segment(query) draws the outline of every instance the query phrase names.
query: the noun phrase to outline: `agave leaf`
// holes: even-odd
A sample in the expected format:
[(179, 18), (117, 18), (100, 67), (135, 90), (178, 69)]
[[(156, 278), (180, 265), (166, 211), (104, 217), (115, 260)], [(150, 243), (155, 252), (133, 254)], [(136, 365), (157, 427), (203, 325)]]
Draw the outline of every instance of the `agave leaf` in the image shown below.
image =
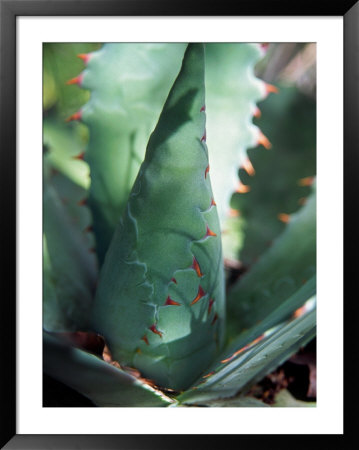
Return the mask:
[(204, 83), (204, 53), (202, 44), (191, 44), (186, 50), (181, 70), (169, 94), (157, 125), (149, 141), (145, 158), (131, 193), (127, 207), (113, 238), (102, 269), (93, 312), (93, 325), (96, 332), (104, 335), (116, 360), (140, 370), (146, 378), (154, 379), (157, 384), (177, 390), (184, 389), (205, 369), (221, 347), (224, 328), (224, 286), (219, 221), (213, 200), (208, 167), (208, 154), (205, 142)]
[(267, 331), (276, 326), (280, 323), (288, 319), (311, 298), (316, 294), (316, 276), (314, 276), (309, 280), (287, 299), (278, 306), (268, 315), (254, 325), (249, 329), (242, 332), (228, 344), (227, 348), (223, 353), (221, 359), (225, 359), (229, 357), (238, 349), (249, 345), (261, 336)]
[[(72, 209), (64, 204), (65, 198), (60, 196), (54, 185), (50, 180), (45, 178), (43, 200), (44, 252), (44, 328), (50, 331), (68, 331), (86, 329), (89, 310), (93, 300), (95, 285), (97, 277), (97, 265), (95, 256), (89, 249), (90, 243), (88, 233), (81, 227), (86, 226), (82, 212), (75, 211), (81, 207), (72, 204)], [(58, 185), (60, 180), (64, 181), (65, 177), (56, 176)], [(77, 198), (71, 194), (68, 198)], [(71, 193), (77, 193), (74, 189)]]
[(316, 267), (316, 198), (314, 192), (308, 199), (307, 203), (296, 213), (292, 215), (285, 231), (274, 241), (273, 246), (264, 253), (257, 263), (253, 265), (231, 289), (227, 296), (229, 316), (232, 331), (237, 333), (246, 328), (250, 328), (269, 314), (287, 298), (314, 275)]
[(80, 159), (87, 141), (85, 133), (83, 129), (84, 126), (76, 123), (72, 124), (66, 124), (60, 121), (55, 117), (46, 117), (43, 122), (43, 143), (47, 149), (46, 158), (52, 168), (59, 171), (71, 179), (75, 183), (85, 189), (88, 189), (90, 183), (89, 172), (89, 168), (86, 162)]
[(94, 355), (66, 344), (57, 338), (45, 332), (44, 335), (43, 356), (44, 372), (74, 389), (88, 398), (98, 406), (108, 407), (113, 406), (122, 406), (127, 407), (131, 406), (144, 407), (167, 406), (175, 401), (128, 373), (106, 362)]
[(252, 122), (257, 102), (266, 96), (266, 88), (264, 82), (255, 77), (254, 68), (256, 64), (263, 55), (259, 45), (244, 43), (207, 43), (206, 48), (206, 88), (208, 93), (206, 102), (208, 147), (209, 147), (213, 190), (218, 207), (219, 216), (222, 223), (228, 215), (230, 198), (238, 183), (237, 169), (247, 160), (247, 149), (258, 144), (259, 130)]
[[(243, 395), (232, 398), (219, 398), (214, 400), (204, 401), (198, 401), (195, 406), (219, 407), (251, 407), (249, 408), (258, 407), (270, 407), (269, 405), (260, 400), (253, 397), (247, 396), (241, 396)], [(180, 406), (187, 406), (184, 404)], [(193, 406), (195, 405), (190, 405)]]
[(87, 55), (87, 67), (77, 80), (83, 88), (90, 90), (91, 96), (88, 102), (81, 110), (80, 117), (89, 129), (91, 137), (85, 157), (89, 164), (91, 172), (91, 183), (89, 195), (89, 205), (93, 214), (98, 257), (101, 264), (127, 201), (131, 189), (144, 155), (148, 139), (156, 123), (170, 88), (178, 72), (185, 47), (184, 44), (152, 44), (132, 43), (118, 44), (106, 44), (99, 50)]
[(259, 342), (243, 351), (239, 350), (232, 357), (222, 361), (222, 367), (218, 368), (211, 376), (204, 375), (199, 383), (196, 384), (190, 389), (176, 398), (181, 402), (188, 403), (197, 403), (217, 398), (221, 398), (232, 397), (238, 393), (245, 393), (251, 385), (263, 378), (266, 374), (271, 372), (307, 343), (315, 336), (316, 330), (316, 310), (315, 308), (301, 316), (279, 326), (267, 336), (263, 337)]
[(246, 266), (252, 265), (272, 243), (275, 238), (284, 231), (286, 217), (299, 210), (311, 190), (309, 186), (316, 172), (316, 104), (314, 100), (303, 94), (295, 88), (279, 84), (279, 93), (271, 96), (260, 105), (262, 112), (261, 118), (254, 120), (261, 128), (265, 135), (269, 136), (272, 146), (268, 151), (259, 146), (248, 150), (248, 157), (255, 172), (250, 175), (242, 168), (239, 172), (240, 181), (248, 188), (250, 192), (236, 193), (232, 196), (231, 207), (238, 211), (239, 216), (236, 221), (235, 232), (240, 238), (236, 256)]
[(82, 91), (73, 86), (66, 86), (66, 82), (74, 77), (83, 67), (83, 63), (75, 56), (88, 52), (93, 51), (99, 48), (100, 44), (88, 43), (43, 43), (43, 75), (44, 79), (43, 88), (43, 105), (45, 111), (55, 107), (62, 122), (72, 111), (76, 110), (88, 100), (90, 94), (86, 91)]

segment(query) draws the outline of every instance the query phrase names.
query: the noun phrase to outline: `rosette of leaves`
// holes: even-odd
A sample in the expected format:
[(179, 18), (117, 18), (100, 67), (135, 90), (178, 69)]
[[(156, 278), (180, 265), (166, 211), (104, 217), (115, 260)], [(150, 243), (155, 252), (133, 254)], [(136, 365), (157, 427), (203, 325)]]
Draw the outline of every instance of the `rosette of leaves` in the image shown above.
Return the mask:
[[(205, 54), (203, 44), (188, 44), (179, 73), (171, 88), (147, 145), (146, 154), (128, 194), (123, 192), (124, 204), (117, 213), (120, 217), (107, 249), (98, 279), (95, 271), (90, 283), (87, 275), (93, 264), (85, 259), (77, 261), (71, 256), (72, 246), (61, 248), (62, 233), (52, 231), (55, 225), (70, 230), (78, 225), (87, 238), (96, 240), (91, 248), (82, 233), (81, 249), (92, 256), (99, 251), (97, 236), (79, 217), (68, 202), (58, 202), (62, 215), (46, 205), (49, 227), (43, 229), (46, 242), (44, 261), (47, 280), (52, 281), (50, 292), (57, 292), (56, 252), (48, 252), (58, 238), (57, 251), (63, 251), (80, 272), (66, 288), (68, 300), (79, 286), (91, 286), (88, 303), (83, 314), (83, 296), (77, 295), (62, 308), (55, 308), (56, 302), (44, 299), (48, 317), (59, 317), (44, 324), (44, 369), (46, 373), (83, 394), (99, 406), (147, 406), (224, 405), (237, 395), (237, 406), (247, 406), (254, 403), (243, 396), (250, 386), (284, 361), (315, 336), (315, 278), (312, 259), (307, 253), (313, 252), (313, 225), (315, 221), (314, 194), (289, 225), (286, 231), (274, 241), (269, 253), (264, 254), (260, 265), (251, 267), (251, 282), (240, 280), (225, 293), (220, 224), (210, 178), (211, 153), (208, 159), (206, 125), (205, 81)], [(294, 271), (299, 264), (308, 277), (291, 283), (292, 289), (280, 290), (281, 295), (265, 288), (286, 279), (288, 266)], [(243, 293), (249, 284), (253, 286), (264, 280), (258, 299), (253, 304), (254, 313), (246, 315), (245, 326), (232, 317), (252, 306)], [(89, 157), (91, 185), (94, 177), (106, 177), (105, 165), (94, 175), (94, 160)], [(61, 193), (67, 183), (55, 183), (53, 174), (45, 182), (45, 190), (54, 186)], [(120, 138), (124, 125), (108, 128), (113, 143)], [(102, 126), (107, 117), (92, 115), (89, 148), (96, 120)], [(76, 319), (79, 315), (84, 318), (77, 326), (61, 319), (63, 315)], [(293, 248), (300, 238), (305, 243), (302, 253), (296, 253)], [(267, 293), (265, 312), (261, 315), (260, 296)], [(234, 315), (226, 318), (226, 295)], [(114, 146), (118, 151), (131, 152), (130, 146)], [(102, 215), (92, 208), (93, 224)], [(95, 336), (100, 345), (89, 345), (89, 336)], [(118, 93), (115, 88), (111, 102), (116, 105)], [(87, 71), (96, 57), (94, 53), (88, 60)], [(97, 151), (102, 147), (98, 135), (95, 139)], [(90, 212), (81, 200), (75, 204)], [(285, 264), (288, 257), (294, 261), (292, 265)], [(81, 115), (86, 123), (86, 107)], [(70, 238), (76, 239), (75, 234), (69, 231)], [(119, 72), (121, 65), (113, 64)], [(123, 90), (127, 81), (122, 78)], [(111, 91), (107, 85), (107, 98)]]

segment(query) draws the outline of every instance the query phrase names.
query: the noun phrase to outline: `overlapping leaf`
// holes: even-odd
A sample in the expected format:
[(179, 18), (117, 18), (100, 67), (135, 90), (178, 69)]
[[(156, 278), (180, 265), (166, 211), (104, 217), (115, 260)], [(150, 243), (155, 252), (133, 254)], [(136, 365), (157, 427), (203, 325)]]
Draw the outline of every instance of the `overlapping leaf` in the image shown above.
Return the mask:
[(232, 397), (239, 392), (245, 392), (251, 385), (276, 368), (300, 348), (310, 341), (315, 336), (316, 330), (316, 310), (314, 309), (292, 320), (273, 331), (269, 336), (265, 337), (257, 344), (245, 351), (239, 351), (237, 355), (222, 361), (222, 367), (208, 377), (204, 376), (202, 382), (178, 397), (179, 402), (201, 404), (201, 402), (217, 398), (221, 398)]
[(224, 286), (219, 221), (212, 194), (208, 169), (208, 155), (205, 140), (204, 81), (204, 55), (202, 43), (188, 46), (180, 72), (167, 99), (156, 128), (149, 141), (144, 162), (141, 167), (124, 214), (107, 254), (101, 274), (93, 312), (94, 331), (104, 335), (115, 358), (139, 369), (148, 378), (153, 379), (160, 385), (177, 389), (186, 388), (211, 361), (221, 346), (224, 326)]
[[(272, 243), (275, 238), (284, 231), (287, 217), (300, 209), (310, 192), (310, 185), (316, 173), (316, 105), (314, 100), (301, 93), (294, 87), (279, 86), (279, 93), (272, 95), (260, 105), (262, 112), (261, 118), (254, 120), (261, 128), (265, 135), (269, 136), (272, 145), (270, 150), (266, 151), (263, 147), (256, 147), (248, 150), (248, 156), (254, 171), (250, 174), (242, 168), (239, 172), (239, 177), (248, 192), (237, 193), (233, 196), (231, 204), (234, 209), (238, 210), (239, 217), (231, 220), (235, 222), (230, 238), (235, 232), (239, 237), (235, 256), (246, 266), (252, 265)], [(232, 252), (234, 251), (231, 238)]]
[(178, 72), (185, 44), (156, 44), (128, 43), (126, 44), (106, 44), (99, 50), (86, 56), (87, 68), (74, 80), (83, 87), (90, 90), (91, 96), (88, 102), (74, 118), (80, 118), (88, 126), (91, 137), (85, 157), (91, 169), (91, 183), (89, 195), (89, 205), (92, 209), (94, 220), (94, 229), (97, 245), (97, 253), (101, 264), (127, 200), (144, 155), (148, 138), (156, 123), (170, 88)]
[[(89, 225), (89, 212), (79, 206), (76, 202), (76, 194), (83, 193), (83, 189), (75, 185), (60, 173), (53, 177), (53, 181), (45, 176), (43, 197), (44, 267), (44, 308), (43, 325), (46, 330), (57, 331), (86, 329), (89, 312), (93, 299), (97, 275), (97, 264), (95, 256), (91, 251), (92, 240), (87, 229)], [(65, 188), (70, 191), (68, 196), (64, 196)]]
[(292, 215), (286, 229), (274, 242), (271, 248), (266, 251), (258, 261), (230, 290), (227, 298), (232, 330), (238, 332), (253, 325), (264, 318), (305, 283), (315, 274), (316, 266), (316, 198), (314, 192), (308, 199), (306, 204), (296, 213)]
[(149, 385), (128, 373), (104, 361), (96, 356), (69, 345), (57, 338), (45, 332), (43, 350), (44, 372), (74, 389), (88, 398), (98, 406), (109, 407), (128, 407), (132, 406), (143, 407), (154, 407), (167, 406), (175, 401)]

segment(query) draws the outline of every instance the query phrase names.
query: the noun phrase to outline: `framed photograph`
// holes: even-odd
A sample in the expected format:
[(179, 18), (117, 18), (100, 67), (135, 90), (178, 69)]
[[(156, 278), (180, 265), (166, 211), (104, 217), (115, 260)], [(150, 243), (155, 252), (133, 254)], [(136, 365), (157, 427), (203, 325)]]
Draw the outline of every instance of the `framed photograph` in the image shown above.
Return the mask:
[[(326, 9), (306, 3), (297, 8), (278, 3), (271, 11), (261, 2), (243, 6), (208, 6), (205, 15), (198, 5), (150, 1), (26, 2), (1, 0), (1, 164), (6, 200), (4, 285), (9, 287), (4, 295), (1, 403), (7, 418), (1, 425), (1, 444), (6, 448), (181, 448), (207, 441), (263, 445), (265, 438), (279, 446), (296, 440), (302, 446), (324, 439), (344, 448), (343, 343), (343, 248), (344, 180), (353, 190), (358, 111), (358, 5), (352, 0)], [(355, 316), (354, 304), (346, 304), (348, 338), (353, 342), (351, 322)], [(345, 226), (354, 228), (353, 204), (346, 195), (348, 218)], [(356, 377), (351, 356), (347, 358), (349, 384)], [(345, 417), (346, 436), (353, 420)]]

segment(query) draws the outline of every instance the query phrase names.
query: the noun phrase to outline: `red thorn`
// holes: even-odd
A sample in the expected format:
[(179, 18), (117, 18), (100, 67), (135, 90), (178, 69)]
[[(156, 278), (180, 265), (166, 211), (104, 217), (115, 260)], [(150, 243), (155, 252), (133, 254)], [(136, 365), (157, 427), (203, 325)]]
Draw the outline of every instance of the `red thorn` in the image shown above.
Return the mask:
[(205, 177), (206, 179), (208, 172), (209, 174), (210, 166), (208, 165), (205, 170)]
[(238, 210), (231, 208), (230, 208), (228, 213), (229, 217), (238, 217), (240, 216), (240, 212)]
[(82, 54), (78, 54), (77, 57), (79, 58), (86, 64), (88, 63), (91, 57), (91, 53), (86, 54), (84, 53)]
[(171, 278), (171, 281), (175, 283), (176, 285), (177, 283), (177, 282), (175, 278)]
[(210, 313), (214, 302), (214, 299), (210, 298), (209, 301), (208, 310), (208, 314)]
[(202, 277), (203, 275), (200, 268), (199, 264), (196, 259), (197, 258), (193, 257), (193, 262), (191, 268), (193, 268), (196, 272), (198, 277)]
[(142, 338), (141, 336), (141, 340), (143, 340), (148, 346), (149, 344), (149, 343), (148, 339), (146, 335), (145, 334)]
[(200, 112), (204, 112), (206, 109), (205, 105), (203, 105), (200, 110)]
[(172, 305), (181, 306), (181, 303), (179, 303), (171, 299), (170, 296), (168, 296), (164, 305), (166, 306), (167, 305)]
[(158, 335), (162, 338), (162, 334), (163, 334), (162, 332), (158, 331), (155, 324), (154, 324), (150, 327), (148, 328), (154, 333)]
[(209, 206), (216, 206), (216, 201), (215, 203), (213, 196), (211, 200), (211, 205)]
[(80, 206), (83, 206), (87, 204), (87, 198), (85, 198), (83, 199), (76, 203)]
[(209, 377), (215, 374), (215, 371), (213, 371), (203, 376), (202, 378), (204, 378), (204, 379)]
[(257, 145), (263, 145), (266, 149), (270, 149), (272, 146), (272, 145), (268, 139), (262, 132), (263, 131), (259, 130), (259, 134), (257, 142)]
[(79, 74), (79, 75), (71, 79), (66, 82), (67, 85), (72, 85), (76, 84), (80, 86), (83, 80), (83, 74)]
[(306, 177), (298, 180), (298, 185), (301, 186), (310, 186), (312, 185), (314, 181), (314, 177)]
[(193, 301), (192, 301), (190, 305), (193, 305), (199, 301), (202, 297), (206, 295), (204, 291), (200, 285), (198, 291), (197, 295)]
[(247, 156), (243, 163), (242, 167), (245, 169), (248, 174), (248, 175), (253, 176), (255, 174), (255, 170), (249, 158)]
[(205, 237), (211, 236), (215, 236), (213, 237), (217, 236), (217, 234), (210, 230), (207, 224), (206, 229), (206, 233)]
[(93, 232), (93, 228), (90, 224), (90, 226), (86, 227), (83, 231), (86, 233), (91, 232)]
[(261, 110), (257, 107), (259, 106), (256, 106), (253, 113), (253, 116), (257, 118), (261, 117)]
[(211, 323), (211, 325), (215, 325), (213, 324), (217, 321), (218, 317), (218, 314), (216, 313)]
[(205, 142), (206, 140), (206, 130), (205, 130), (203, 135), (201, 139), (201, 142)]
[(285, 213), (281, 213), (277, 215), (278, 219), (284, 223), (288, 223), (290, 220), (290, 215)]
[(246, 193), (247, 193), (251, 190), (250, 186), (246, 185), (245, 185), (240, 181), (239, 180), (238, 185), (236, 189), (236, 192), (241, 194)]
[(265, 89), (267, 96), (270, 93), (278, 93), (279, 91), (279, 89), (275, 86), (268, 83), (265, 83)]
[(68, 117), (65, 121), (68, 122), (72, 121), (81, 120), (82, 116), (82, 112), (80, 111), (77, 112)]
[(73, 156), (73, 159), (80, 160), (84, 160), (84, 157), (85, 153), (83, 150), (82, 152), (75, 156)]

